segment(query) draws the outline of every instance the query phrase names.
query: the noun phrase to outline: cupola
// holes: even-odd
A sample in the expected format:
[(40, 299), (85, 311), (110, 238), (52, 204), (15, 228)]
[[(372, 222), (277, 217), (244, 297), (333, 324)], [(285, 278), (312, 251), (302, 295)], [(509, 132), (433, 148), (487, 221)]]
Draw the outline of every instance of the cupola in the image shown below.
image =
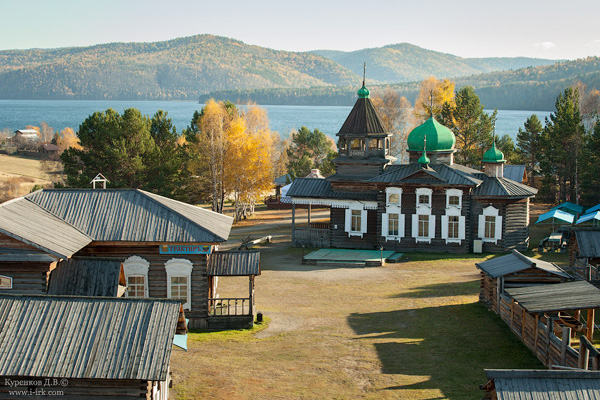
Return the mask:
[(503, 177), (503, 166), (506, 161), (502, 152), (496, 148), (495, 141), (495, 135), (494, 137), (492, 147), (487, 151), (484, 154), (482, 162), (483, 164), (485, 174), (490, 177), (496, 177), (500, 178)]
[(456, 139), (453, 133), (450, 129), (436, 121), (432, 115), (428, 120), (411, 131), (407, 139), (407, 150), (409, 153), (409, 158), (410, 162), (415, 162), (420, 153), (424, 150), (424, 144), (426, 139), (428, 152), (432, 159), (432, 163), (442, 163), (451, 165), (453, 162), (453, 155), (455, 148)]

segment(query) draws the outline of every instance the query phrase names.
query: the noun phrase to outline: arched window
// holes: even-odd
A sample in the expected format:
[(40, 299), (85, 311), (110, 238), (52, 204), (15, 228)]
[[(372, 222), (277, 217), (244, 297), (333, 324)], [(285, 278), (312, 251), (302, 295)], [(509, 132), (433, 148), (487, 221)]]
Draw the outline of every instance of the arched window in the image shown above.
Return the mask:
[(7, 276), (0, 275), (0, 289), (12, 289), (12, 278)]
[(193, 267), (192, 262), (186, 259), (171, 259), (165, 263), (165, 268), (167, 275), (167, 294), (169, 298), (186, 299), (182, 307), (187, 310), (191, 310), (191, 275)]
[(483, 209), (483, 213), (479, 217), (478, 232), (478, 236), (485, 242), (490, 242), (497, 243), (502, 237), (502, 218), (499, 214), (499, 210), (490, 205)]
[(123, 262), (123, 270), (126, 278), (127, 288), (126, 296), (129, 297), (148, 298), (148, 278), (149, 262), (141, 257), (135, 255), (130, 257)]

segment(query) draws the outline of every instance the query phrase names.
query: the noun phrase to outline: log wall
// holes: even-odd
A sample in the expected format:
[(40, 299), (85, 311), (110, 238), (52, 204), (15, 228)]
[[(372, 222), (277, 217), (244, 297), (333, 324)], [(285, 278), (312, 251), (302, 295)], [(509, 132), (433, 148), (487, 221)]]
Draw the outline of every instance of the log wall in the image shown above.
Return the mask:
[(55, 268), (57, 262), (51, 263), (27, 262), (0, 262), (0, 275), (8, 276), (12, 278), (12, 289), (5, 289), (7, 293), (30, 294), (46, 294), (48, 281), (50, 272)]
[(165, 267), (167, 261), (174, 258), (190, 260), (193, 264), (191, 279), (191, 310), (185, 310), (186, 317), (190, 319), (189, 327), (194, 328), (204, 328), (208, 314), (208, 294), (207, 255), (173, 255), (159, 254), (159, 243), (146, 245), (142, 244), (129, 245), (125, 243), (113, 243), (93, 242), (75, 255), (82, 256), (115, 257), (124, 261), (132, 255), (141, 257), (148, 261), (150, 265), (148, 273), (148, 297), (167, 298), (167, 277)]

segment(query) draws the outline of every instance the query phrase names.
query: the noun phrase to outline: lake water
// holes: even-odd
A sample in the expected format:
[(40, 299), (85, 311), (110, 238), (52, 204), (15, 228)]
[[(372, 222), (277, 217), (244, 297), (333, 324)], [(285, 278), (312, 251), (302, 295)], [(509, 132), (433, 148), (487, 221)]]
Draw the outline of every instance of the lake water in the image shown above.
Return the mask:
[[(39, 126), (42, 121), (57, 130), (61, 130), (68, 126), (78, 131), (79, 124), (95, 111), (103, 111), (111, 107), (120, 112), (127, 108), (137, 108), (144, 114), (152, 116), (159, 109), (167, 111), (173, 122), (179, 132), (190, 124), (194, 111), (202, 109), (202, 104), (190, 101), (105, 101), (83, 100), (0, 100), (0, 130), (7, 128), (11, 131), (24, 128), (28, 125)], [(271, 129), (280, 133), (283, 138), (287, 138), (292, 130), (305, 126), (312, 130), (316, 128), (334, 138), (352, 108), (348, 106), (291, 106), (271, 105), (262, 107), (267, 110), (270, 121)], [(546, 111), (528, 111), (498, 110), (498, 116), (496, 126), (496, 134), (500, 136), (507, 134), (514, 138), (528, 117), (535, 113), (541, 121), (551, 113)]]

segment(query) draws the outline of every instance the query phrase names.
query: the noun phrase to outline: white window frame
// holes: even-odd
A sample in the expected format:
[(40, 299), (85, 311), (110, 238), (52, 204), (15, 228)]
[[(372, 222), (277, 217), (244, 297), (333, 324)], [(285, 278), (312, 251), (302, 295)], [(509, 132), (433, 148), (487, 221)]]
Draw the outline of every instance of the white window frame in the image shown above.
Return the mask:
[[(478, 237), (485, 242), (497, 244), (498, 241), (502, 239), (502, 218), (499, 214), (499, 210), (491, 205), (483, 209), (483, 213), (479, 216), (478, 227)], [(487, 216), (495, 217), (495, 233), (493, 238), (485, 238), (485, 220)]]
[[(144, 287), (144, 299), (149, 297), (148, 289), (149, 285), (148, 278), (148, 272), (150, 265), (148, 261), (141, 257), (136, 255), (132, 255), (123, 262), (123, 269), (125, 276), (126, 283), (130, 276), (140, 276), (144, 277), (145, 286)], [(126, 297), (129, 297), (128, 292), (126, 292)]]
[[(393, 187), (390, 187), (386, 188), (386, 207), (401, 207), (402, 201), (402, 190), (401, 188)], [(399, 202), (395, 203), (391, 203), (390, 200), (390, 195), (391, 195), (394, 194), (398, 195)]]
[[(456, 189), (447, 189), (446, 192), (446, 209), (450, 209), (455, 208), (459, 210), (463, 209), (462, 208), (462, 194), (463, 194), (462, 190)], [(450, 197), (452, 196), (457, 196), (459, 199), (459, 204), (457, 205), (451, 205), (450, 202)]]
[(13, 289), (13, 278), (9, 276), (4, 275), (0, 275), (0, 278), (8, 279), (9, 282), (9, 286), (7, 287), (0, 287), (0, 290), (8, 290)]
[[(349, 206), (345, 211), (345, 224), (344, 228), (349, 237), (356, 236), (362, 238), (367, 231), (367, 219), (368, 211), (364, 208), (362, 204), (358, 202), (352, 202)], [(361, 210), (361, 226), (360, 231), (352, 231), (352, 210), (356, 211)]]
[[(405, 217), (402, 213), (401, 205), (402, 203), (402, 188), (394, 187), (388, 187), (386, 190), (386, 206), (385, 213), (382, 214), (382, 220), (381, 233), (383, 237), (385, 237), (386, 241), (393, 240), (400, 240), (404, 237), (405, 227)], [(389, 235), (389, 214), (398, 214), (398, 235)], [(399, 203), (390, 203), (389, 198), (391, 194), (398, 194)]]
[[(431, 211), (432, 205), (432, 198), (433, 190), (429, 188), (417, 188), (416, 191), (416, 206), (417, 210), (427, 208)], [(429, 200), (429, 202), (425, 204), (426, 203), (419, 203), (419, 197), (423, 195), (428, 196)], [(420, 214), (424, 214), (422, 211)]]
[(167, 297), (172, 299), (171, 288), (171, 277), (187, 277), (187, 302), (183, 304), (183, 308), (187, 310), (191, 310), (191, 278), (193, 267), (193, 263), (187, 259), (178, 259), (174, 258), (169, 260), (165, 263), (165, 268), (167, 276)]

